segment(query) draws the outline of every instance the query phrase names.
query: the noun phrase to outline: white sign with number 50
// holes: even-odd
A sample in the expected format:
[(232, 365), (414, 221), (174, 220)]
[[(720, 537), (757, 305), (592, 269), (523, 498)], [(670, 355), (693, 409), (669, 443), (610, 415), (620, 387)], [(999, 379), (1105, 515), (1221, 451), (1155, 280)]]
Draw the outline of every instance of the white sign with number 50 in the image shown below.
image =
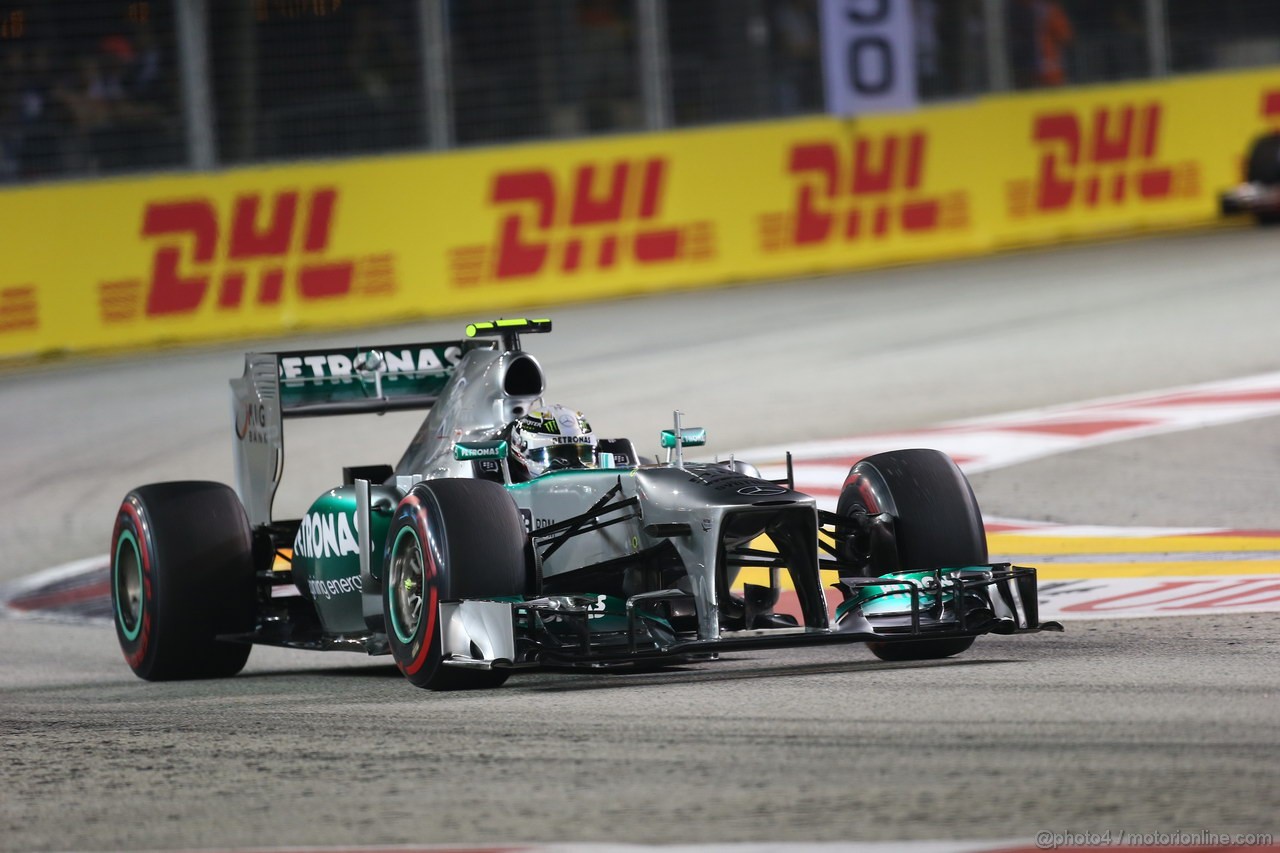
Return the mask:
[(824, 75), (827, 112), (844, 116), (914, 108), (917, 102), (915, 53), (913, 35), (912, 3), (907, 0), (821, 0)]

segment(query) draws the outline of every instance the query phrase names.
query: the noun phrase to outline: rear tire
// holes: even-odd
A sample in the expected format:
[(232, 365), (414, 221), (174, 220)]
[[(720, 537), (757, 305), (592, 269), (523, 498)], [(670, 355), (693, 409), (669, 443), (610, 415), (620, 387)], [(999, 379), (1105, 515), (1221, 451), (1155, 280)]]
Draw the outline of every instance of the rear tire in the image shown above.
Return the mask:
[(1280, 184), (1280, 134), (1270, 133), (1257, 138), (1251, 148), (1246, 168), (1246, 181), (1267, 184)]
[(142, 486), (127, 494), (118, 513), (111, 543), (111, 598), (117, 637), (127, 662), (140, 678), (155, 681), (233, 676), (244, 667), (252, 647), (247, 643), (218, 641), (217, 635), (251, 632), (255, 615), (255, 591), (251, 528), (237, 495), (224, 484), (210, 482), (175, 482)]
[[(1259, 138), (1252, 144), (1246, 168), (1246, 181), (1272, 186), (1280, 184), (1280, 134), (1270, 133)], [(1280, 212), (1268, 210), (1254, 212), (1255, 221), (1261, 226), (1271, 226), (1280, 224)]]
[[(893, 541), (880, 549), (869, 548), (871, 560), (869, 577), (895, 571), (985, 565), (988, 561), (987, 543), (979, 507), (967, 479), (949, 456), (936, 450), (912, 449), (876, 454), (857, 462), (849, 472), (836, 509), (841, 515), (890, 513), (893, 517)], [(869, 650), (883, 661), (935, 660), (964, 652), (975, 642), (973, 636), (949, 639), (867, 643)]]
[(523, 596), (529, 587), (524, 521), (503, 486), (486, 480), (444, 479), (421, 482), (400, 502), (388, 533), (384, 564), (383, 605), (389, 642), (395, 662), (411, 683), (432, 690), (482, 689), (500, 686), (509, 676), (506, 670), (470, 670), (443, 665), (439, 603), (450, 600)]

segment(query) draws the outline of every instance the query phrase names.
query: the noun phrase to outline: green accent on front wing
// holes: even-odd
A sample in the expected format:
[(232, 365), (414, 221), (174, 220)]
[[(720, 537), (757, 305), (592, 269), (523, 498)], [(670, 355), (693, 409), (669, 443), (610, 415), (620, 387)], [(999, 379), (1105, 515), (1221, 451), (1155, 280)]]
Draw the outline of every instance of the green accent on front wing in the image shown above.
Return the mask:
[[(936, 572), (927, 570), (892, 573), (881, 575), (882, 579), (898, 581), (898, 584), (870, 585), (856, 588), (851, 596), (837, 607), (836, 620), (842, 619), (847, 612), (857, 610), (868, 617), (907, 614), (911, 612), (912, 598), (910, 592), (900, 583), (910, 583), (923, 588), (924, 580), (936, 578)], [(944, 605), (954, 601), (954, 584), (948, 576), (955, 572), (988, 573), (990, 568), (984, 566), (943, 569), (943, 587), (940, 591)], [(919, 608), (924, 610), (937, 605), (939, 590), (926, 590), (922, 588), (919, 594)]]
[[(112, 590), (116, 591), (115, 598), (117, 622), (126, 638), (131, 642), (139, 636), (143, 622), (143, 613), (146, 606), (145, 601), (142, 559), (139, 546), (132, 532), (124, 529), (118, 542), (112, 565)], [(135, 623), (131, 629), (121, 610), (121, 601), (118, 593), (119, 587), (120, 555), (122, 549), (127, 545), (132, 549), (137, 582), (136, 587), (139, 591), (138, 611), (135, 615)]]

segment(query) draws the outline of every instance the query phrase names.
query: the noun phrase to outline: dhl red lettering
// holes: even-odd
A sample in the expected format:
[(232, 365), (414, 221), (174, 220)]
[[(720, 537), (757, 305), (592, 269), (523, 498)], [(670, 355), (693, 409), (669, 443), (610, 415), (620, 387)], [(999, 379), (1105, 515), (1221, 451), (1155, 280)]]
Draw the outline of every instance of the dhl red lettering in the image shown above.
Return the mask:
[(150, 204), (145, 212), (142, 233), (145, 238), (175, 234), (190, 234), (194, 239), (194, 261), (201, 263), (207, 263), (213, 260), (218, 240), (218, 220), (216, 212), (209, 201), (202, 199), (188, 201)]
[(284, 280), (284, 270), (279, 268), (273, 268), (264, 271), (260, 279), (259, 303), (266, 305), (278, 303), (282, 297)]
[[(777, 213), (761, 217), (765, 249), (821, 244), (838, 236), (849, 242), (867, 236), (882, 238), (897, 229), (905, 233), (924, 232), (944, 227), (942, 199), (920, 195), (925, 175), (928, 136), (920, 131), (875, 138), (860, 136), (851, 141), (844, 156), (835, 143), (813, 142), (794, 145), (789, 154), (788, 172), (797, 179), (794, 211), (784, 219), (788, 232), (779, 240)], [(948, 225), (965, 225), (965, 200), (961, 197), (951, 202), (954, 211)]]
[[(1079, 161), (1080, 151), (1080, 136), (1078, 123), (1074, 115), (1067, 114), (1040, 117), (1036, 122), (1034, 133), (1035, 141), (1043, 143), (1057, 143), (1066, 147), (1056, 150), (1048, 147), (1042, 157), (1037, 205), (1041, 209), (1052, 209), (1064, 207), (1070, 202), (1074, 188), (1074, 182), (1070, 176)], [(1068, 170), (1068, 178), (1059, 178), (1057, 162), (1063, 152), (1065, 163), (1074, 168)]]
[[(554, 220), (556, 195), (554, 183), (549, 173), (541, 171), (498, 174), (491, 198), (495, 204), (522, 202), (533, 202), (537, 211), (537, 226), (543, 230), (549, 230)], [(496, 273), (498, 278), (531, 276), (543, 267), (549, 250), (547, 243), (525, 243), (521, 238), (521, 215), (517, 212), (511, 212), (501, 222)]]
[(657, 214), (662, 192), (664, 187), (666, 168), (666, 163), (658, 159), (650, 159), (645, 165), (639, 215), (641, 219), (653, 219)]
[(844, 235), (846, 239), (853, 239), (859, 236), (861, 229), (861, 211), (855, 208), (847, 212), (845, 220), (845, 228)]
[(609, 235), (602, 240), (601, 243), (598, 261), (601, 268), (610, 268), (616, 264), (618, 239), (615, 235)]
[(680, 255), (681, 247), (680, 243), (681, 233), (679, 229), (666, 229), (662, 230), (636, 234), (634, 245), (634, 251), (637, 260), (642, 263), (654, 263), (673, 260)]
[(565, 246), (562, 267), (563, 271), (574, 271), (579, 267), (581, 259), (582, 249), (582, 241), (579, 239), (572, 239)]
[(830, 203), (821, 205), (817, 204), (817, 197), (829, 200), (835, 199), (839, 175), (838, 155), (834, 145), (821, 143), (795, 146), (792, 150), (789, 167), (793, 175), (815, 174), (818, 178), (817, 185), (811, 180), (805, 180), (799, 185), (793, 239), (797, 246), (825, 241), (830, 231), (833, 219)]
[(1172, 192), (1173, 174), (1170, 169), (1155, 169), (1142, 172), (1138, 177), (1139, 194), (1144, 198), (1161, 198), (1169, 196)]
[[(245, 303), (250, 272), (243, 265), (253, 262), (276, 261), (258, 268), (256, 302), (267, 306), (281, 301), (285, 285), (285, 262), (298, 243), (305, 257), (324, 254), (330, 245), (337, 200), (337, 189), (323, 186), (305, 195), (305, 216), (299, 215), (304, 195), (292, 189), (266, 197), (260, 194), (242, 194), (231, 204), (229, 232), (219, 258), (220, 234), (218, 213), (209, 199), (151, 203), (143, 213), (142, 237), (162, 239), (154, 253), (144, 312), (151, 316), (191, 313), (205, 303), (216, 276), (216, 305), (222, 309), (238, 309)], [(354, 259), (330, 260), (309, 259), (299, 265), (295, 273), (297, 292), (302, 300), (326, 299), (351, 293), (357, 268)], [(221, 259), (232, 265), (218, 273), (212, 268)]]
[(923, 133), (914, 133), (908, 139), (908, 151), (904, 184), (907, 189), (912, 190), (918, 189), (923, 179), (923, 173), (925, 146), (925, 138)]
[(1264, 118), (1275, 118), (1280, 117), (1280, 90), (1269, 90), (1262, 93), (1261, 113)]
[[(1129, 197), (1132, 188), (1142, 200), (1166, 198), (1178, 192), (1173, 168), (1155, 164), (1159, 141), (1162, 113), (1161, 104), (1153, 103), (1100, 108), (1089, 114), (1086, 125), (1075, 113), (1065, 112), (1038, 116), (1033, 123), (1032, 138), (1042, 149), (1037, 177), (1031, 193), (1025, 181), (1012, 184), (1015, 215), (1025, 215), (1026, 198), (1033, 199), (1034, 208), (1041, 211), (1061, 210), (1078, 201), (1091, 208), (1104, 203), (1121, 204)], [(1192, 164), (1181, 169), (1193, 182), (1195, 168)], [(1181, 194), (1188, 194), (1193, 183), (1185, 180)]]
[(1101, 109), (1097, 110), (1094, 117), (1094, 142), (1092, 154), (1093, 162), (1104, 163), (1128, 160), (1130, 155), (1134, 120), (1134, 109), (1127, 106), (1117, 112)]
[(924, 231), (931, 230), (937, 227), (940, 217), (941, 204), (936, 198), (922, 201), (905, 203), (902, 207), (902, 223), (905, 230), (910, 231)]
[[(615, 267), (626, 255), (641, 264), (669, 262), (678, 258), (687, 250), (683, 227), (653, 227), (649, 224), (660, 216), (668, 165), (663, 157), (581, 164), (572, 170), (562, 185), (549, 170), (526, 170), (496, 174), (488, 197), (493, 205), (508, 208), (499, 220), (490, 269), (494, 279), (523, 278), (541, 273), (552, 259), (562, 272), (573, 272), (589, 267), (600, 269)], [(477, 282), (485, 273), (475, 271), (482, 247), (453, 250), (458, 281)], [(697, 241), (700, 256), (706, 255), (705, 240)], [(557, 240), (557, 229), (568, 230), (568, 235)]]
[(889, 209), (885, 206), (881, 206), (876, 209), (875, 214), (873, 228), (873, 233), (877, 236), (882, 236), (888, 232), (889, 216)]
[(287, 254), (294, 227), (298, 197), (296, 192), (283, 192), (275, 197), (269, 221), (262, 230), (258, 229), (259, 210), (261, 198), (257, 194), (241, 196), (236, 199), (232, 223), (232, 234), (228, 256), (230, 260), (239, 261), (265, 257), (275, 257)]
[(856, 140), (851, 191), (856, 195), (883, 193), (893, 188), (895, 167), (897, 163), (898, 138), (889, 136), (881, 144), (878, 159), (873, 152), (876, 146), (867, 138), (861, 137)]
[(596, 196), (596, 167), (592, 165), (583, 166), (578, 169), (570, 225), (575, 226), (599, 223), (617, 222), (623, 218), (623, 208), (625, 201), (629, 171), (629, 164), (624, 161), (614, 164), (607, 191), (600, 197)]
[(223, 274), (219, 293), (218, 304), (220, 308), (234, 308), (239, 306), (242, 300), (245, 280), (245, 273), (241, 270), (233, 270)]
[(337, 191), (332, 188), (323, 188), (313, 192), (310, 206), (305, 238), (303, 246), (305, 253), (322, 253), (329, 247), (334, 210), (337, 198)]
[(1162, 112), (1159, 104), (1153, 103), (1144, 108), (1144, 132), (1140, 152), (1143, 159), (1151, 160), (1156, 156)]
[[(213, 260), (218, 240), (218, 223), (216, 213), (207, 199), (149, 205), (144, 215), (142, 235), (148, 237), (189, 234), (193, 239), (193, 259), (198, 263), (208, 263)], [(169, 245), (157, 249), (153, 259), (152, 282), (147, 301), (147, 313), (153, 316), (193, 311), (204, 298), (209, 282), (208, 275), (182, 276), (179, 271), (181, 248)]]
[(305, 265), (299, 271), (299, 288), (302, 298), (306, 300), (326, 299), (344, 295), (350, 291), (354, 272), (354, 261), (340, 261), (331, 263)]

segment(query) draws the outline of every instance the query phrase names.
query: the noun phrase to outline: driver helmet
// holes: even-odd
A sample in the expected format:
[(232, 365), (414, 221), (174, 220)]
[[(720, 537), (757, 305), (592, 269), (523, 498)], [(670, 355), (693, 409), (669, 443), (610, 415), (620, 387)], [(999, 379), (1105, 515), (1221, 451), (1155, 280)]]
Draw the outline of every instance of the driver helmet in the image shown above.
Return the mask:
[(534, 409), (513, 424), (511, 439), (512, 453), (526, 468), (530, 477), (537, 477), (548, 471), (570, 468), (596, 468), (597, 439), (584, 415), (580, 412), (560, 404), (550, 404)]

